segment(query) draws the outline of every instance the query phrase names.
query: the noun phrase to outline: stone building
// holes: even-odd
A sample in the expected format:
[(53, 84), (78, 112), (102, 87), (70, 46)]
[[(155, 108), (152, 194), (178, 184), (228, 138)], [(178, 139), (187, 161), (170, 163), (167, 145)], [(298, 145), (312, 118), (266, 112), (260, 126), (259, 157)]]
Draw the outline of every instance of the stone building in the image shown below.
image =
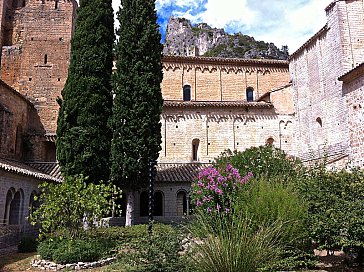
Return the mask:
[[(290, 68), (296, 116), (296, 126), (297, 154), (305, 160), (314, 160), (326, 156), (329, 163), (334, 163), (338, 166), (343, 166), (348, 162), (363, 167), (362, 163), (358, 165), (358, 160), (362, 160), (356, 149), (351, 146), (354, 142), (361, 142), (351, 138), (359, 135), (352, 131), (360, 128), (352, 127), (359, 123), (353, 119), (351, 105), (355, 96), (358, 109), (360, 104), (360, 94), (363, 90), (357, 85), (363, 82), (356, 79), (356, 92), (348, 91), (353, 88), (349, 81), (358, 70), (343, 77), (344, 85), (338, 78), (364, 62), (364, 45), (363, 0), (335, 0), (326, 8), (327, 24), (301, 47), (290, 56)], [(350, 129), (349, 121), (353, 125)]]
[[(344, 165), (347, 161), (352, 165), (363, 167), (363, 61), (364, 55), (363, 0), (336, 0), (326, 8), (327, 24), (315, 35), (291, 56), (289, 61), (265, 60), (248, 60), (213, 58), (164, 56), (163, 61), (164, 78), (161, 86), (165, 102), (161, 118), (162, 126), (162, 150), (159, 157), (156, 190), (156, 219), (162, 221), (177, 221), (189, 211), (188, 197), (191, 182), (200, 170), (226, 149), (243, 150), (252, 146), (271, 144), (308, 162), (326, 156), (331, 164)], [(58, 107), (56, 99), (60, 95), (66, 79), (70, 53), (70, 43), (74, 25), (76, 5), (75, 0), (0, 0), (0, 42), (2, 50), (0, 76), (0, 198), (0, 224), (23, 231), (28, 229), (25, 219), (40, 181), (56, 182), (61, 180), (55, 156), (55, 136)], [(146, 222), (147, 193), (144, 189), (136, 193), (136, 222)]]

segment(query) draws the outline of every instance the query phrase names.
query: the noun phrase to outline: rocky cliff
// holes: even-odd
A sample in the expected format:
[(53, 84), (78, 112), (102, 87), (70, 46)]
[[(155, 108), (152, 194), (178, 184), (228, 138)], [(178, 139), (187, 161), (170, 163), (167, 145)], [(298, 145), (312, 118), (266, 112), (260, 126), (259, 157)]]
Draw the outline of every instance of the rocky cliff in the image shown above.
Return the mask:
[(177, 18), (171, 17), (168, 24), (165, 38), (163, 54), (166, 55), (191, 56), (221, 57), (230, 58), (241, 58), (250, 59), (255, 58), (275, 59), (286, 60), (288, 57), (288, 49), (285, 45), (280, 51), (273, 43), (269, 43), (262, 41), (257, 41), (252, 37), (239, 33), (231, 35), (225, 32), (224, 29), (211, 28), (208, 24), (202, 23), (193, 26), (189, 20), (182, 18)]

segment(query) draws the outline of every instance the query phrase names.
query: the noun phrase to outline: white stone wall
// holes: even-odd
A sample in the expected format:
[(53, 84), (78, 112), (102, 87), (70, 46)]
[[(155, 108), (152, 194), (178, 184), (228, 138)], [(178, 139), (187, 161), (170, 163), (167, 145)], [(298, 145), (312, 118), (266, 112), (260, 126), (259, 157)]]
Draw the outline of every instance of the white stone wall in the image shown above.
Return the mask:
[(336, 1), (327, 10), (327, 27), (317, 35), (301, 49), (292, 56), (290, 62), (290, 72), (292, 80), (293, 96), (296, 112), (297, 131), (296, 135), (298, 156), (307, 157), (311, 153), (323, 153), (318, 150), (326, 150), (330, 153), (341, 152), (347, 152), (349, 134), (347, 117), (348, 113), (342, 91), (342, 83), (337, 78), (352, 69), (356, 63), (361, 63), (364, 59), (363, 51), (364, 34), (362, 18), (363, 14), (363, 0), (355, 0), (353, 1)]
[(253, 146), (258, 146), (266, 144), (267, 139), (273, 138), (275, 147), (280, 147), (288, 153), (294, 155), (294, 124), (293, 115), (289, 114), (285, 114), (277, 115), (274, 109), (232, 108), (199, 108), (195, 109), (165, 109), (162, 115), (162, 150), (159, 157), (159, 162), (193, 162), (193, 153), (192, 143), (194, 139), (199, 139), (198, 156), (197, 162), (210, 162), (227, 149), (242, 151)]

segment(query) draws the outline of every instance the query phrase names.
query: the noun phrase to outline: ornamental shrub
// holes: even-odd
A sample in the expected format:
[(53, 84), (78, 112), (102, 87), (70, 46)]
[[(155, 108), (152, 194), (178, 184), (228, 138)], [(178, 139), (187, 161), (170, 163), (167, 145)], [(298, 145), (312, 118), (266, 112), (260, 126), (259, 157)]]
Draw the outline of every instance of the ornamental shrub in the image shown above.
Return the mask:
[(245, 177), (241, 177), (238, 170), (233, 167), (227, 162), (226, 166), (218, 168), (211, 166), (201, 170), (199, 174), (196, 182), (192, 183), (192, 194), (193, 204), (196, 205), (196, 209), (206, 213), (216, 213), (222, 215), (226, 214), (227, 216), (231, 211), (234, 199), (235, 200), (238, 189), (243, 186), (249, 181), (253, 175), (250, 171)]
[(364, 219), (363, 215), (364, 205), (364, 171), (360, 171), (355, 169), (350, 172), (345, 170), (337, 171), (327, 171), (323, 165), (307, 172), (306, 176), (297, 183), (297, 187), (300, 193), (308, 202), (308, 212), (309, 210), (308, 222), (309, 238), (321, 249), (333, 250), (342, 249), (347, 252), (356, 253), (358, 257), (357, 261), (362, 264), (364, 260)]
[(40, 243), (38, 247), (38, 254), (44, 259), (53, 261), (61, 264), (81, 262), (87, 262), (96, 261), (104, 257), (112, 255), (111, 253), (116, 247), (117, 241), (109, 239), (101, 238), (103, 239), (97, 238), (92, 239), (83, 237), (74, 239), (58, 237), (53, 237), (45, 240)]
[(302, 165), (300, 161), (287, 155), (283, 150), (268, 145), (268, 146), (251, 147), (242, 152), (228, 150), (224, 152), (215, 160), (214, 165), (216, 167), (221, 167), (228, 163), (230, 163), (234, 168), (238, 169), (241, 175), (245, 175), (250, 172), (254, 173), (254, 178), (263, 178), (268, 179), (278, 177), (282, 181), (293, 181), (302, 175)]
[(36, 198), (41, 204), (30, 216), (30, 222), (34, 225), (39, 223), (41, 236), (46, 236), (56, 232), (62, 232), (64, 236), (73, 238), (81, 236), (86, 224), (88, 228), (92, 228), (97, 224), (104, 214), (107, 214), (113, 208), (113, 200), (117, 199), (122, 192), (114, 186), (100, 182), (96, 185), (91, 183), (86, 183), (82, 175), (77, 177), (69, 177), (61, 183), (56, 184), (50, 183), (44, 183), (39, 186), (41, 194)]

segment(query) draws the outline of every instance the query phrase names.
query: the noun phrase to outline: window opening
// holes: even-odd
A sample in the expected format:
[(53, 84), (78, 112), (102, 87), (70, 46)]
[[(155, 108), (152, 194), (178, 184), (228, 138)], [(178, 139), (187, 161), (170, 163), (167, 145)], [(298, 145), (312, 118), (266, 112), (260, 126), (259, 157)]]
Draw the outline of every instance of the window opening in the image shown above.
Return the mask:
[(148, 216), (148, 207), (149, 197), (148, 192), (144, 191), (140, 194), (140, 216)]
[(163, 216), (163, 196), (162, 192), (158, 192), (157, 190), (154, 195), (154, 216)]
[(48, 62), (48, 57), (46, 53), (44, 56), (44, 64), (47, 64)]
[(192, 142), (192, 160), (194, 161), (198, 161), (199, 159), (198, 155), (199, 151), (198, 153), (199, 149), (199, 143), (200, 143), (199, 139), (194, 139)]
[(189, 85), (184, 85), (183, 90), (183, 101), (191, 101), (191, 86)]
[(246, 90), (246, 98), (248, 102), (250, 102), (254, 101), (254, 89), (252, 87), (248, 87)]

